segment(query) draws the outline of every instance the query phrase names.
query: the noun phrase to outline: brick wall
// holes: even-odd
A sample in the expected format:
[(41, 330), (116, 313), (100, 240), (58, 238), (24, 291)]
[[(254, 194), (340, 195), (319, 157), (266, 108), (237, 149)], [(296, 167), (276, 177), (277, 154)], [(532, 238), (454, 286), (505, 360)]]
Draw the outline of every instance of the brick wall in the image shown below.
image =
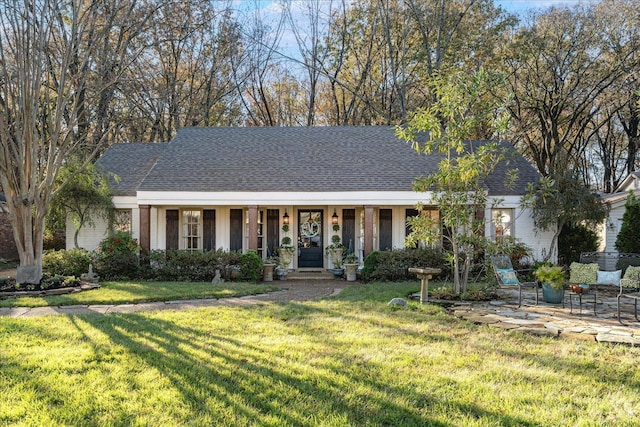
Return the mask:
[(15, 243), (11, 226), (9, 222), (7, 214), (0, 209), (0, 259), (11, 260), (18, 260), (18, 255)]

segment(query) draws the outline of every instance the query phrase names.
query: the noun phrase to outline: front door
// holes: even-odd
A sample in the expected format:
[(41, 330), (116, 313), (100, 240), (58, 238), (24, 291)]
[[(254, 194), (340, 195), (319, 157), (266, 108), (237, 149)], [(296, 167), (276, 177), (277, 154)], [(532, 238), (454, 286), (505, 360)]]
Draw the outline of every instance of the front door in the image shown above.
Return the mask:
[(322, 222), (322, 210), (298, 210), (298, 244), (299, 248), (298, 263), (298, 268), (323, 268), (323, 262)]

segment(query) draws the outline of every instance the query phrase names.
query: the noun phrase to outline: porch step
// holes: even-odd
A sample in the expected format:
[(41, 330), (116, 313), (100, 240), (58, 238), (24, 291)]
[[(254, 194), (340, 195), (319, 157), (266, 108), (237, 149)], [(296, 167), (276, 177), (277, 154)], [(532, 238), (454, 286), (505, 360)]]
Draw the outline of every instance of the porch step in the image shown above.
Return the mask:
[(289, 272), (286, 277), (287, 280), (332, 280), (335, 278), (331, 272), (325, 270), (303, 271), (299, 271), (295, 270)]

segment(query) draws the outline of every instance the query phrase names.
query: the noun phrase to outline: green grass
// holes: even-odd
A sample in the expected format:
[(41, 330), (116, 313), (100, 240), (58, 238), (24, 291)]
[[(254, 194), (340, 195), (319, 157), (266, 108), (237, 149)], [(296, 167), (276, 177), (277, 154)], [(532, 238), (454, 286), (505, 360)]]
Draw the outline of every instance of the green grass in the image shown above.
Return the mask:
[(387, 306), (388, 299), (419, 290), (418, 283), (348, 286), (340, 296), (315, 302), (104, 315), (52, 316), (24, 319), (0, 319), (0, 425), (184, 425), (207, 426), (557, 426), (639, 425), (640, 413), (640, 348), (525, 335), (472, 324), (449, 316), (441, 307), (411, 303), (405, 310)]
[(19, 297), (0, 300), (0, 307), (29, 307), (100, 304), (119, 304), (203, 298), (220, 298), (258, 294), (276, 290), (278, 286), (248, 283), (227, 283), (220, 285), (214, 285), (208, 282), (101, 282), (101, 288), (77, 293), (40, 297)]

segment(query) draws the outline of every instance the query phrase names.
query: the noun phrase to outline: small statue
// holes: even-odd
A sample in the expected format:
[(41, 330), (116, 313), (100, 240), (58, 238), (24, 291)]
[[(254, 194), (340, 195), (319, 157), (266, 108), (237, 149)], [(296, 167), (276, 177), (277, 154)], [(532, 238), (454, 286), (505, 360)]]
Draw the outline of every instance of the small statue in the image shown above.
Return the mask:
[(92, 264), (89, 265), (88, 273), (83, 273), (80, 278), (83, 282), (84, 281), (91, 283), (98, 283), (99, 279), (99, 276), (94, 273), (93, 270)]
[(216, 269), (214, 278), (212, 280), (212, 284), (220, 284), (224, 283), (224, 279), (221, 278), (220, 270), (218, 269)]

